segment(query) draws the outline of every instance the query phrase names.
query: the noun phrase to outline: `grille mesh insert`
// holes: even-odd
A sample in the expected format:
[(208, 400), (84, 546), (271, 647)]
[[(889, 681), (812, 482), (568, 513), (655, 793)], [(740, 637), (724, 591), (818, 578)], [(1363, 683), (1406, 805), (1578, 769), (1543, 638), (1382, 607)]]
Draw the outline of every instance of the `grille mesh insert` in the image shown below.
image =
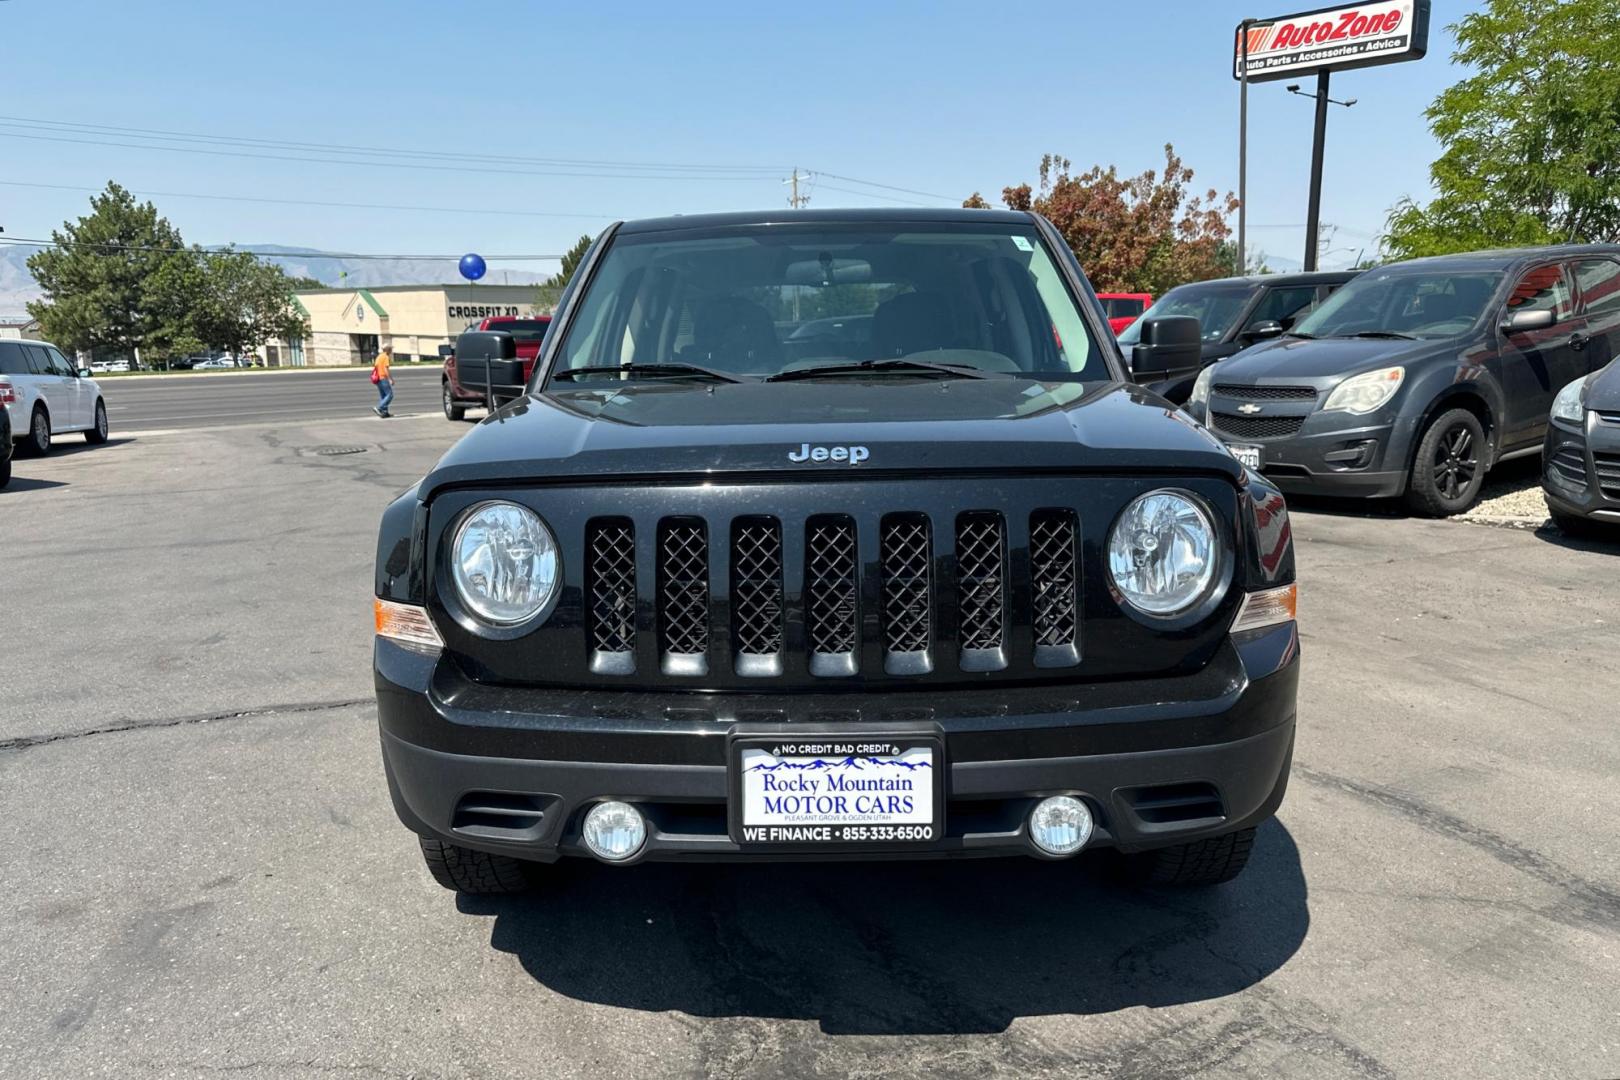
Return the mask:
[(1317, 395), (1316, 389), (1308, 386), (1252, 386), (1229, 384), (1215, 384), (1212, 389), (1213, 394), (1239, 400), (1252, 400), (1256, 401), (1269, 400), (1314, 401)]
[(621, 518), (590, 521), (587, 530), (588, 561), (587, 566), (592, 648), (598, 653), (634, 653), (636, 632), (636, 608), (635, 537), (633, 524)]
[(958, 517), (956, 543), (958, 575), (960, 648), (975, 650), (999, 649), (1003, 645), (1005, 617), (1005, 539), (1003, 518), (997, 513), (968, 513)]
[(1052, 648), (1074, 647), (1077, 642), (1078, 608), (1077, 531), (1073, 514), (1064, 510), (1041, 510), (1030, 516), (1030, 566), (1032, 586), (1034, 640), (1037, 647)]
[(709, 593), (707, 532), (704, 522), (687, 519), (667, 519), (662, 523), (659, 541), (659, 628), (661, 649), (665, 654), (684, 655), (707, 653)]
[(783, 625), (782, 543), (780, 524), (773, 518), (743, 518), (734, 522), (732, 542), (732, 617), (737, 651), (747, 654), (774, 655), (782, 651)]
[(881, 557), (884, 645), (889, 653), (919, 653), (927, 650), (931, 638), (932, 620), (930, 586), (931, 539), (928, 519), (921, 515), (907, 514), (886, 517), (881, 526)]
[(1215, 412), (1213, 416), (1213, 425), (1217, 431), (1240, 438), (1264, 439), (1289, 437), (1298, 432), (1304, 421), (1305, 416), (1246, 416), (1235, 414)]
[(1565, 445), (1556, 451), (1550, 462), (1550, 470), (1557, 473), (1560, 478), (1568, 484), (1580, 489), (1585, 489), (1588, 485), (1586, 465), (1583, 455), (1576, 447)]
[(1605, 496), (1612, 499), (1620, 499), (1620, 453), (1597, 451), (1592, 455), (1600, 489)]
[(855, 525), (850, 519), (838, 517), (811, 518), (807, 524), (806, 535), (805, 617), (810, 650), (813, 654), (834, 655), (854, 653), (858, 638), (857, 547)]

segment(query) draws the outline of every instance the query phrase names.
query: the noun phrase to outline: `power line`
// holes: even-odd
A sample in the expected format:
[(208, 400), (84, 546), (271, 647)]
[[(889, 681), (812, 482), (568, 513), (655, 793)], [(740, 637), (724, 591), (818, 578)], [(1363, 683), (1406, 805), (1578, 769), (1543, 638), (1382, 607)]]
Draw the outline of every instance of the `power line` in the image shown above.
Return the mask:
[[(148, 197), (205, 199), (206, 200), (357, 209), (391, 210), (439, 213), (456, 213), (581, 219), (606, 221), (615, 219), (615, 215), (600, 213), (585, 213), (489, 209), (470, 207), (446, 207), (305, 200), (251, 196), (160, 191), (131, 189), (132, 194)], [(106, 189), (97, 187), (0, 180), (0, 186), (23, 187), (40, 189), (98, 193)]]
[(211, 143), (221, 145), (331, 153), (438, 159), (459, 162), (467, 161), (572, 167), (596, 167), (639, 170), (656, 169), (714, 172), (742, 172), (769, 175), (779, 173), (779, 166), (703, 164), (535, 157), (335, 144), (268, 139), (237, 135), (222, 135), (17, 117), (0, 116), (0, 121), (9, 125), (27, 125), (34, 129), (79, 134), (98, 134), (132, 138)]
[(833, 191), (860, 196), (869, 199), (877, 199), (913, 207), (931, 208), (931, 204), (921, 203), (867, 191), (860, 191), (819, 182), (817, 186), (817, 190)]
[(627, 173), (478, 167), (472, 168), (456, 165), (438, 165), (422, 162), (353, 159), (349, 160), (306, 156), (254, 153), (243, 150), (213, 149), (185, 146), (169, 146), (147, 143), (114, 142), (101, 139), (80, 139), (58, 135), (28, 134), (12, 131), (0, 131), (0, 138), (16, 139), (143, 150), (151, 150), (198, 155), (336, 165), (398, 168), (450, 173), (647, 180), (718, 181), (740, 181), (757, 182), (770, 176)]
[(823, 171), (816, 171), (816, 175), (868, 187), (872, 187), (909, 194), (931, 199), (953, 201), (953, 197), (939, 194), (865, 180)]
[[(65, 242), (4, 236), (0, 236), (0, 245), (42, 248), (64, 248), (73, 247), (104, 251), (173, 254), (201, 252), (205, 254), (229, 252), (267, 258), (330, 258), (356, 260), (388, 260), (459, 261), (461, 255), (368, 254), (345, 252), (307, 251), (274, 251), (233, 248), (199, 249), (187, 247), (169, 247), (72, 241)], [(555, 254), (524, 254), (520, 255), (483, 255), (484, 261), (559, 261), (563, 256)]]

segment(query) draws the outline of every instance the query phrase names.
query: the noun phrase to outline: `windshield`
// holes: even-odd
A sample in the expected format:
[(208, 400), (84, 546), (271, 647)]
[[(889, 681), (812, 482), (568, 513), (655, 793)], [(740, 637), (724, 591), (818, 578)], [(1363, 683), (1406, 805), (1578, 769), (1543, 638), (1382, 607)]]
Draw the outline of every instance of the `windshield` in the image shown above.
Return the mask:
[[(615, 239), (591, 281), (554, 362), (552, 373), (598, 367), (571, 380), (618, 379), (624, 366), (685, 365), (742, 377), (767, 377), (789, 371), (908, 358), (934, 365), (1066, 380), (1103, 380), (1113, 377), (1058, 269), (1033, 226), (875, 223), (859, 225), (751, 226), (627, 235)], [(857, 377), (877, 379), (940, 377), (919, 366), (889, 365), (861, 368)]]
[(1397, 334), (1421, 338), (1441, 338), (1467, 333), (1485, 309), (1504, 275), (1495, 271), (1461, 272), (1391, 268), (1366, 272), (1344, 286), (1292, 329), (1298, 336), (1345, 337), (1361, 334)]
[(1204, 342), (1220, 341), (1233, 326), (1256, 291), (1257, 285), (1215, 285), (1189, 284), (1172, 289), (1149, 307), (1139, 320), (1120, 333), (1119, 340), (1123, 345), (1135, 344), (1138, 340), (1142, 324), (1149, 319), (1170, 316), (1190, 316), (1199, 320)]

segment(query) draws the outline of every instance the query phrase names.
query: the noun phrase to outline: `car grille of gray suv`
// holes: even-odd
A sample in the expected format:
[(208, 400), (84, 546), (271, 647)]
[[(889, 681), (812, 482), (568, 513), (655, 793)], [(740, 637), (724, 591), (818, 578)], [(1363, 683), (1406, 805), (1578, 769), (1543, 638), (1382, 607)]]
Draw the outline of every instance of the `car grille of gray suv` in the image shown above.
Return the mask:
[(1220, 396), (1238, 400), (1257, 401), (1314, 401), (1317, 395), (1316, 389), (1309, 386), (1256, 386), (1233, 384), (1215, 384), (1212, 391)]
[(1243, 439), (1270, 439), (1290, 437), (1299, 431), (1305, 419), (1304, 415), (1250, 416), (1220, 412), (1212, 412), (1212, 425), (1219, 433)]
[[(1070, 667), (1080, 662), (1080, 591), (1078, 522), (1070, 510), (1036, 510), (1028, 516), (1028, 558), (1013, 562), (1006, 516), (999, 511), (968, 511), (942, 523), (954, 560), (936, 550), (937, 523), (924, 513), (892, 513), (861, 520), (845, 515), (812, 515), (788, 537), (780, 520), (769, 516), (738, 517), (726, 528), (694, 517), (669, 517), (658, 521), (652, 560), (655, 571), (652, 624), (659, 669), (665, 675), (697, 676), (709, 673), (717, 645), (729, 642), (732, 670), (741, 677), (784, 676), (791, 651), (802, 651), (800, 671), (828, 679), (860, 673), (864, 641), (879, 654), (884, 675), (926, 675), (948, 658), (963, 672), (1007, 669), (1014, 638), (1011, 595), (1027, 589), (1023, 618), (1031, 620), (1022, 639), (1035, 667)], [(586, 524), (584, 629), (593, 674), (633, 675), (638, 651), (637, 537), (629, 520), (597, 517)], [(711, 528), (720, 528), (726, 548), (728, 598), (717, 603), (711, 585)], [(862, 531), (875, 530), (874, 564), (863, 567)]]

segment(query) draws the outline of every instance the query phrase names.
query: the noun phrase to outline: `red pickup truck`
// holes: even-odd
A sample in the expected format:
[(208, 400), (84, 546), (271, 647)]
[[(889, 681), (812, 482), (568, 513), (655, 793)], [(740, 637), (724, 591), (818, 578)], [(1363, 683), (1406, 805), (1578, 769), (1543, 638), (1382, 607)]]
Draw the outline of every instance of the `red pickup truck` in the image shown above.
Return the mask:
[(1153, 301), (1153, 295), (1145, 293), (1097, 293), (1098, 298), (1104, 306), (1111, 329), (1117, 335), (1130, 325), (1150, 307)]
[[(492, 316), (467, 326), (465, 331), (496, 331), (508, 333), (514, 338), (518, 358), (523, 361), (523, 377), (525, 381), (530, 377), (545, 335), (551, 323), (551, 316), (520, 317), (512, 316)], [(448, 420), (459, 421), (464, 418), (466, 407), (486, 404), (486, 389), (478, 385), (468, 385), (458, 376), (454, 348), (444, 359), (441, 383), (444, 414)]]

